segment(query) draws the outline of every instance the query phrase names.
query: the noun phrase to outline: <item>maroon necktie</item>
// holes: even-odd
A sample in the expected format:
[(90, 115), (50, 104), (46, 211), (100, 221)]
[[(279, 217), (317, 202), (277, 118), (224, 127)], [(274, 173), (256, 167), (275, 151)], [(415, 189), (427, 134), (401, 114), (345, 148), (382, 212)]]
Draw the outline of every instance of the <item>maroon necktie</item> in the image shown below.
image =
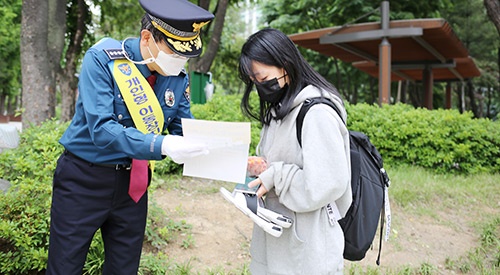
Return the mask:
[[(146, 191), (148, 182), (148, 160), (144, 160), (132, 159), (131, 173), (130, 175), (129, 194), (132, 199), (137, 203)], [(147, 79), (152, 88), (154, 89), (154, 85), (156, 81), (156, 76), (151, 74)]]

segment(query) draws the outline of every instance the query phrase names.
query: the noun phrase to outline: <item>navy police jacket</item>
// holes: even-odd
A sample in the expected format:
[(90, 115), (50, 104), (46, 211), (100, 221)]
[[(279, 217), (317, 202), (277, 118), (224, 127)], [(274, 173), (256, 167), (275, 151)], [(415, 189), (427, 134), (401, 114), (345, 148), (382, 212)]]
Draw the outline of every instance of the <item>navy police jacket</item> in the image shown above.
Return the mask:
[[(92, 163), (113, 164), (127, 164), (131, 162), (131, 158), (153, 160), (162, 160), (161, 147), (164, 135), (144, 134), (136, 129), (108, 65), (113, 59), (124, 58), (120, 42), (110, 38), (104, 38), (86, 52), (83, 61), (78, 86), (79, 95), (76, 103), (75, 114), (69, 126), (59, 141), (68, 151)], [(190, 108), (190, 102), (188, 93), (189, 83), (188, 76), (183, 72), (178, 76), (163, 76), (156, 73), (157, 78), (154, 88), (155, 93), (163, 110), (165, 123), (162, 131), (177, 135), (182, 135), (181, 118), (193, 118)], [(124, 49), (131, 60), (142, 61), (139, 44), (140, 38), (124, 40)], [(136, 65), (145, 78), (151, 75), (147, 65)]]

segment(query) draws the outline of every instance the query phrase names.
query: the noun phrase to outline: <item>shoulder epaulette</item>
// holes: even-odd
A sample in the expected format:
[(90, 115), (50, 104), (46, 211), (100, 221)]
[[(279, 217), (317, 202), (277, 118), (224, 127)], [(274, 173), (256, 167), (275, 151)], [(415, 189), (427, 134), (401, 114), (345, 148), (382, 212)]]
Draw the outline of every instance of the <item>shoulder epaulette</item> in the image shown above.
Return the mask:
[(125, 59), (125, 53), (121, 50), (123, 49), (104, 49), (104, 51), (108, 56), (111, 59), (109, 60)]

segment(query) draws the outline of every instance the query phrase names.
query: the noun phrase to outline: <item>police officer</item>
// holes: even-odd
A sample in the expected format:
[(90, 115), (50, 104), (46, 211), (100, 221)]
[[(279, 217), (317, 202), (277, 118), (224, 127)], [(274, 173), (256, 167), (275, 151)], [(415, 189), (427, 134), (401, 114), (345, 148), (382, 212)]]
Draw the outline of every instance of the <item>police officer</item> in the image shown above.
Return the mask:
[(104, 243), (105, 251), (104, 274), (137, 274), (141, 253), (147, 213), (147, 192), (143, 193), (152, 177), (147, 160), (160, 160), (167, 156), (177, 163), (182, 163), (187, 159), (208, 153), (206, 145), (187, 141), (182, 137), (181, 118), (191, 118), (188, 77), (183, 68), (189, 58), (199, 56), (202, 50), (200, 29), (214, 18), (213, 14), (185, 0), (139, 0), (146, 13), (142, 20), (142, 27), (139, 38), (127, 38), (121, 42), (107, 37), (89, 49), (84, 56), (78, 85), (79, 93), (74, 118), (60, 140), (65, 150), (58, 160), (54, 176), (47, 274), (81, 274), (91, 241), (96, 231), (100, 228)]

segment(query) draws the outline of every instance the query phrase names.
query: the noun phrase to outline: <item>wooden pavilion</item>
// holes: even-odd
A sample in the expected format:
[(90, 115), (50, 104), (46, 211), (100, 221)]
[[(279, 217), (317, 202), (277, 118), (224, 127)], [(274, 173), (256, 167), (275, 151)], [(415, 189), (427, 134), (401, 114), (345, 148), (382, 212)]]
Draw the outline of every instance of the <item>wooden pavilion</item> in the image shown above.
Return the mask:
[(434, 81), (444, 81), (448, 82), (445, 101), (446, 108), (451, 108), (451, 89), (449, 83), (455, 81), (463, 81), (469, 78), (478, 77), (480, 73), (473, 60), (468, 54), (467, 50), (453, 31), (450, 25), (443, 19), (389, 20), (389, 1), (383, 1), (381, 5), (381, 22), (364, 23), (326, 28), (290, 35), (291, 40), (299, 46), (313, 50), (325, 55), (334, 57), (348, 63), (374, 77), (379, 77), (379, 104), (389, 103), (391, 81), (405, 80), (416, 81), (422, 81), (424, 88), (424, 107), (432, 109), (433, 104), (432, 99), (433, 93), (432, 89)]

